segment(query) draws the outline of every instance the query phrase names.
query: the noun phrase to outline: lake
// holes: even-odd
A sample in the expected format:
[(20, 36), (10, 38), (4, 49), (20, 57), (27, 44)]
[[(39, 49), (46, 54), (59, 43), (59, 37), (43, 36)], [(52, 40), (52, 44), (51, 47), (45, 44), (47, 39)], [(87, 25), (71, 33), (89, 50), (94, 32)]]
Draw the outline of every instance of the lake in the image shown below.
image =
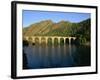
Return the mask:
[(91, 64), (91, 53), (90, 46), (76, 45), (67, 44), (65, 45), (55, 45), (57, 46), (51, 45), (52, 46), (44, 45), (33, 45), (25, 46), (23, 47), (24, 51), (23, 58), (23, 69), (35, 69), (50, 68), (54, 68), (67, 67), (71, 67), (86, 66), (90, 66)]

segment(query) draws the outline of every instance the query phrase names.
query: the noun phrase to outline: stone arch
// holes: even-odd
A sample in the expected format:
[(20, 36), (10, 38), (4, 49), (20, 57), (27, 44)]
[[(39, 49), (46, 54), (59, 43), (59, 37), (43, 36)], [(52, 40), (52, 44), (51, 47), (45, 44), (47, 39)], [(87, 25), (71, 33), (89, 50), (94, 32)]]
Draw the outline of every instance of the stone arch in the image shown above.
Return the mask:
[(42, 45), (46, 44), (46, 38), (42, 37), (41, 39), (41, 43)]
[(71, 44), (74, 44), (75, 43), (75, 39), (73, 38), (71, 38)]
[(60, 45), (64, 45), (64, 38), (60, 38)]
[(58, 38), (54, 38), (54, 45), (58, 45)]
[(32, 43), (32, 37), (28, 37), (28, 41), (31, 41)]
[(35, 39), (35, 44), (39, 44), (39, 38), (37, 36)]
[(65, 44), (69, 44), (69, 38), (66, 38), (65, 40)]
[(52, 38), (48, 38), (47, 43), (48, 45), (52, 45)]
[(28, 40), (26, 40), (30, 46), (32, 43), (32, 37), (30, 36), (26, 38)]

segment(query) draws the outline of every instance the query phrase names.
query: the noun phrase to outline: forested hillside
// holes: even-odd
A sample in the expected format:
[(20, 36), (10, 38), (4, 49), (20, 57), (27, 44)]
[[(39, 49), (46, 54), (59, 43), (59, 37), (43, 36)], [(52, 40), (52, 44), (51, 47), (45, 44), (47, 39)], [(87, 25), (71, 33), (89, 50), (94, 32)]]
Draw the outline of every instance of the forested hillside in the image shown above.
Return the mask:
[(52, 22), (54, 21), (48, 20), (43, 21), (36, 23), (30, 25), (30, 26), (23, 28), (23, 36), (73, 36), (77, 37), (77, 38), (81, 44), (89, 42), (87, 43), (90, 43), (90, 36), (91, 30), (90, 32), (91, 28), (91, 20), (89, 19), (86, 20), (82, 21), (78, 23), (74, 23), (66, 21), (63, 21), (63, 20), (57, 23)]

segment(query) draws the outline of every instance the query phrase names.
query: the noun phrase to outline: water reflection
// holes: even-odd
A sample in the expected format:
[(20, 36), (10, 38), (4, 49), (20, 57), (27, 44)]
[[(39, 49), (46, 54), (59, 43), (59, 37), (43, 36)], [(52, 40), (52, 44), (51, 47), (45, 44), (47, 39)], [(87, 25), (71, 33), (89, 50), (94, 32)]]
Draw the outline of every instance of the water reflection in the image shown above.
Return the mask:
[(53, 46), (55, 45), (50, 46), (46, 45), (36, 45), (34, 46), (30, 45), (26, 47), (24, 47), (24, 52), (25, 54), (27, 59), (25, 61), (25, 58), (23, 61), (24, 64), (26, 61), (27, 60), (27, 65), (23, 64), (23, 65), (27, 67), (23, 67), (23, 69), (32, 69), (47, 68), (51, 68), (64, 67), (68, 67), (83, 66), (90, 66), (90, 47), (88, 46), (84, 46), (68, 45), (59, 45)]

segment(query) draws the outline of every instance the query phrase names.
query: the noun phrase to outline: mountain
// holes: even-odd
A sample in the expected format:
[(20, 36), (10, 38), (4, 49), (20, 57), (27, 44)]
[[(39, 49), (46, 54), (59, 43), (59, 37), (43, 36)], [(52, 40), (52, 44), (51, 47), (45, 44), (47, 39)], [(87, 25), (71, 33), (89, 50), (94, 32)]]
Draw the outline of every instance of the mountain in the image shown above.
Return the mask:
[(53, 22), (51, 20), (47, 20), (45, 21), (41, 21), (41, 22), (30, 25), (29, 27), (23, 28), (23, 32), (24, 36), (30, 36), (43, 35), (49, 32), (50, 32), (51, 28), (52, 28)]
[[(60, 34), (66, 29), (68, 28), (66, 27), (72, 24), (72, 23), (65, 21), (60, 21), (59, 23), (55, 23), (50, 20), (44, 20), (46, 21), (42, 21), (31, 25), (27, 27), (23, 28), (23, 35), (26, 36), (38, 36), (36, 35), (40, 36), (44, 36), (46, 35), (49, 36), (47, 35), (51, 36), (53, 35), (57, 36), (55, 35), (62, 36)], [(57, 34), (58, 32), (59, 34), (59, 35)]]
[(79, 38), (81, 40), (83, 40), (83, 42), (86, 41), (90, 41), (90, 35), (91, 31), (90, 33), (91, 27), (90, 28), (91, 24), (91, 19), (88, 19), (84, 20), (78, 23), (74, 23), (67, 21), (63, 21), (63, 20), (57, 23), (52, 22), (54, 21), (49, 20), (41, 21), (37, 23), (31, 24), (30, 26), (23, 28), (23, 35), (26, 36), (75, 36)]

